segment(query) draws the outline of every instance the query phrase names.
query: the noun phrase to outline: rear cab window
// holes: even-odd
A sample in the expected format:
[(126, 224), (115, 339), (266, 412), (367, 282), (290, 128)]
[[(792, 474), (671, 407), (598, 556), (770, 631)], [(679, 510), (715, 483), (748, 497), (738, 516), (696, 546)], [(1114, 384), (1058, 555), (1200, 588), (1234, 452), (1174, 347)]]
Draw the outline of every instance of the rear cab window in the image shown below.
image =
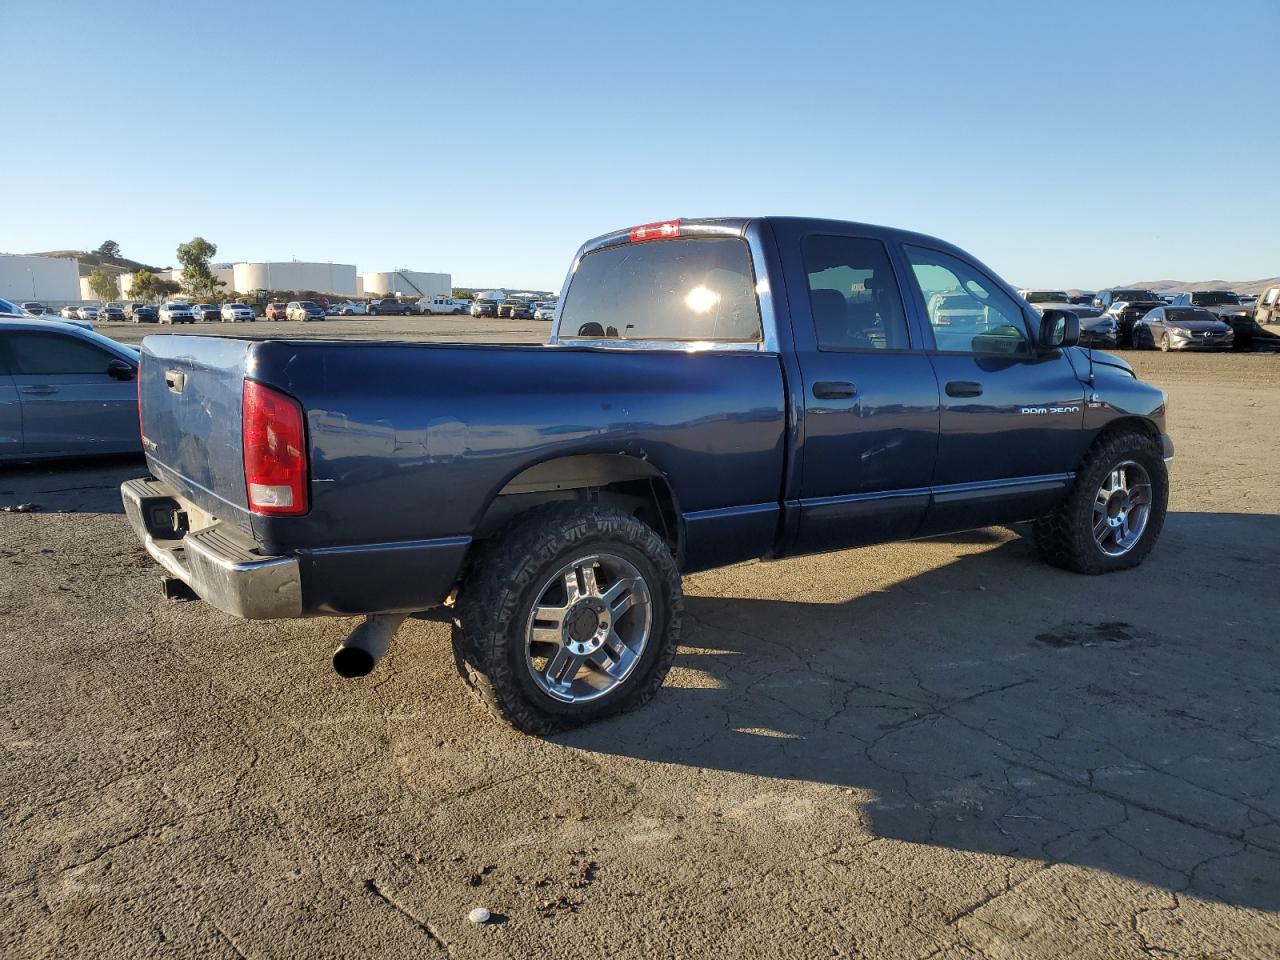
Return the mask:
[(762, 340), (762, 326), (749, 248), (739, 237), (684, 237), (609, 246), (584, 255), (571, 279), (562, 306), (559, 338), (600, 340), (756, 343)]

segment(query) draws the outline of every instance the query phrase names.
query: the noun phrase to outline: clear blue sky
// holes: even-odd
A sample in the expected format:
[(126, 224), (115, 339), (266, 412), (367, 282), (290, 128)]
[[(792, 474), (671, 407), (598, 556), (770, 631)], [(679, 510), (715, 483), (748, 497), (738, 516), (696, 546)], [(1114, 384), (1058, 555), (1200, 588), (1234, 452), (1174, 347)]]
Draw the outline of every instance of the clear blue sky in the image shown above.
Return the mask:
[(6, 59), (0, 117), (9, 142), (0, 155), (0, 251), (93, 247), (110, 237), (135, 259), (169, 265), (177, 244), (199, 234), (219, 244), (219, 259), (304, 259), (453, 272), (455, 283), (558, 287), (577, 244), (608, 229), (675, 216), (797, 214), (863, 220), (932, 232), (967, 248), (1015, 283), (1094, 287), (1140, 279), (1249, 279), (1280, 274), (1280, 82), (1278, 1), (1040, 3), (798, 2), (381, 3), (375, 2), (68, 3), (57, 0), (2, 0), (0, 20)]

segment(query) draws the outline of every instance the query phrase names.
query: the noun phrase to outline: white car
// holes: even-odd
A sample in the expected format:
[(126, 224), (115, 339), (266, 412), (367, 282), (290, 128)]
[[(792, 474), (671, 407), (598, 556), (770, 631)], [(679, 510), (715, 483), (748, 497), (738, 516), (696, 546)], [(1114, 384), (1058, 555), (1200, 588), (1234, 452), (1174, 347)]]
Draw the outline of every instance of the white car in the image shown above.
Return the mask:
[(86, 305), (80, 307), (76, 312), (78, 319), (86, 321), (92, 321), (98, 318), (98, 307)]
[(328, 312), (332, 315), (343, 316), (366, 315), (366, 304), (363, 302), (352, 301), (348, 301), (332, 304)]
[(159, 310), (158, 319), (159, 324), (175, 324), (182, 323), (193, 324), (195, 320), (195, 314), (191, 305), (184, 302), (171, 302), (163, 305)]
[(223, 305), (220, 312), (222, 322), (251, 322), (256, 319), (254, 314), (251, 308), (244, 304), (238, 303), (229, 303)]
[(558, 304), (555, 302), (544, 302), (538, 306), (534, 312), (533, 319), (543, 321), (553, 321)]
[(421, 315), (433, 314), (460, 315), (466, 312), (466, 308), (459, 302), (450, 297), (438, 296), (423, 298), (416, 303), (416, 311)]

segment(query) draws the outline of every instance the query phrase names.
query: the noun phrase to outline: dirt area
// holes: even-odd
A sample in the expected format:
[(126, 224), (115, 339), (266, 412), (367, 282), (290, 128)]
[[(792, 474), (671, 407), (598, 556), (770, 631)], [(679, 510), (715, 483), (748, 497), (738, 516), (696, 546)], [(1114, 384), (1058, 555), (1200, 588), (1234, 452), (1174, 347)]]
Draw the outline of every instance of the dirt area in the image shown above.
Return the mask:
[[(648, 709), (571, 734), (541, 740), (512, 733), (478, 709), (456, 675), (446, 626), (412, 620), (374, 676), (341, 682), (328, 661), (352, 621), (239, 622), (200, 604), (161, 601), (156, 570), (126, 528), (114, 485), (144, 471), (138, 460), (0, 471), (0, 505), (34, 501), (40, 513), (0, 515), (0, 701), (5, 756), (0, 772), (0, 953), (7, 957), (724, 957), (1276, 957), (1280, 952), (1280, 645), (1277, 617), (1280, 356), (1128, 354), (1142, 376), (1168, 388), (1177, 456), (1170, 518), (1152, 558), (1138, 571), (1089, 579), (1043, 567), (1025, 542), (1004, 529), (691, 575), (684, 645), (665, 689)], [(306, 335), (507, 336), (539, 340), (542, 326), (422, 319), (306, 324)], [(294, 335), (293, 324), (250, 324), (236, 334)], [(487, 926), (466, 919), (477, 905), (494, 913)]]

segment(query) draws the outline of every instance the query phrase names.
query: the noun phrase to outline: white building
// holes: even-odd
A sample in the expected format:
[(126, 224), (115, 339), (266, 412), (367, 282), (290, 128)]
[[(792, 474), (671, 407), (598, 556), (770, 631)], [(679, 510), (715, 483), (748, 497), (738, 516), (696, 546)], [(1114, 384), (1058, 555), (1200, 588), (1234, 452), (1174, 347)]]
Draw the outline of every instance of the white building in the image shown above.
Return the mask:
[(14, 302), (35, 301), (48, 304), (55, 304), (81, 300), (78, 263), (72, 259), (36, 256), (0, 254), (0, 297)]
[(357, 271), (355, 265), (345, 264), (288, 261), (276, 262), (235, 263), (232, 268), (232, 281), (228, 288), (244, 294), (257, 290), (280, 290), (287, 291), (308, 290), (323, 294), (355, 296), (357, 292)]
[(367, 296), (399, 296), (420, 298), (441, 295), (450, 297), (452, 290), (451, 274), (445, 273), (433, 273), (402, 269), (389, 271), (369, 272), (362, 275), (362, 293)]

